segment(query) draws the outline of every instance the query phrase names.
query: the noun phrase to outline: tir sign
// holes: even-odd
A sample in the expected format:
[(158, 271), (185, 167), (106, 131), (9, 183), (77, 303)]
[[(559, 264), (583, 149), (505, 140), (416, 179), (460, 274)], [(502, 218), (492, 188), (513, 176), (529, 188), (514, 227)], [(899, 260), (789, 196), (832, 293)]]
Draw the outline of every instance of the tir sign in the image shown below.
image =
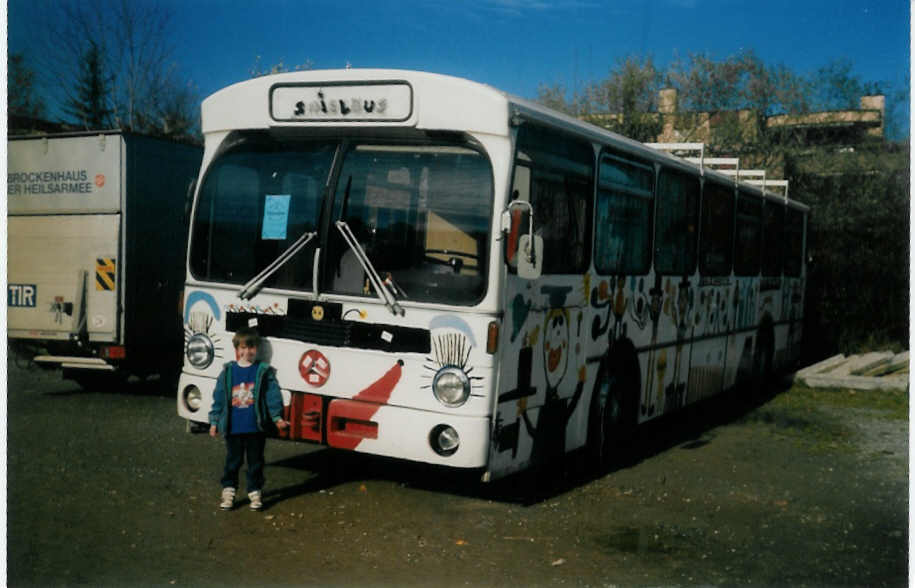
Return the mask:
[(8, 284), (8, 307), (36, 307), (37, 286), (33, 284)]

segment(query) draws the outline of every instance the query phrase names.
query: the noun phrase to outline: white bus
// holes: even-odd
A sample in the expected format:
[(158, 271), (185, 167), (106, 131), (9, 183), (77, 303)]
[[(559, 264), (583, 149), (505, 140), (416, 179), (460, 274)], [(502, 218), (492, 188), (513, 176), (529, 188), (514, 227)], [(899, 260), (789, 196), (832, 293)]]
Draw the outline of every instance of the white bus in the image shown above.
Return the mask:
[(185, 293), (186, 358), (177, 393), (177, 414), (191, 422), (206, 423), (216, 377), (223, 363), (233, 358), (232, 332), (255, 324), (264, 339), (259, 354), (276, 368), (291, 429), (283, 437), (349, 450), (479, 471), (487, 481), (588, 446), (599, 461), (635, 426), (782, 368), (798, 357), (804, 296), (806, 207), (485, 85), (451, 77), (412, 71), (350, 69), (279, 74), (240, 82), (205, 99), (202, 110), (205, 152), (192, 212)]

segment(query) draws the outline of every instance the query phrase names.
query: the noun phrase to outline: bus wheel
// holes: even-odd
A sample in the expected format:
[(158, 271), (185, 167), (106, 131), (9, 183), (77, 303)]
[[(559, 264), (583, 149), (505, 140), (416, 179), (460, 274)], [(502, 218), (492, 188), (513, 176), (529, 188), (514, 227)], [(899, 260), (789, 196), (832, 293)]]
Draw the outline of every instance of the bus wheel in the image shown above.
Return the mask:
[(773, 373), (774, 341), (774, 333), (771, 324), (762, 326), (757, 334), (757, 343), (754, 348), (754, 371), (753, 394), (756, 400), (764, 398), (767, 396)]
[(605, 472), (618, 456), (624, 442), (631, 439), (634, 429), (631, 406), (632, 394), (631, 381), (622, 370), (612, 370), (602, 367), (599, 373), (590, 405), (588, 429), (588, 449), (593, 466), (600, 472)]

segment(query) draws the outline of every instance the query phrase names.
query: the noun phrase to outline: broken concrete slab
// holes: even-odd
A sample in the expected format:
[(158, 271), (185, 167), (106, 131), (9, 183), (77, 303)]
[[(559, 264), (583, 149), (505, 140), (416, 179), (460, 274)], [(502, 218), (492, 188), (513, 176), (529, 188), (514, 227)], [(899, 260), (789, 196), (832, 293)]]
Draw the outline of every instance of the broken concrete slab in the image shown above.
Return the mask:
[(909, 352), (907, 351), (896, 355), (886, 363), (881, 364), (859, 375), (868, 376), (884, 376), (894, 374), (908, 373), (909, 361)]
[(829, 372), (830, 375), (837, 376), (860, 375), (865, 371), (889, 361), (895, 355), (891, 352), (871, 352), (849, 357), (847, 361), (837, 366)]
[(875, 352), (851, 356), (837, 355), (801, 370), (795, 374), (795, 381), (811, 387), (830, 387), (861, 390), (906, 390), (909, 382), (908, 367), (908, 352), (897, 354), (886, 352)]
[(827, 359), (802, 369), (797, 372), (796, 376), (803, 376), (815, 373), (823, 373), (845, 361), (847, 357), (843, 354), (838, 354)]
[(862, 390), (905, 390), (908, 385), (908, 376), (873, 377), (857, 376), (831, 377), (827, 375), (818, 375), (814, 374), (806, 377), (801, 380), (807, 386), (813, 388), (823, 387)]

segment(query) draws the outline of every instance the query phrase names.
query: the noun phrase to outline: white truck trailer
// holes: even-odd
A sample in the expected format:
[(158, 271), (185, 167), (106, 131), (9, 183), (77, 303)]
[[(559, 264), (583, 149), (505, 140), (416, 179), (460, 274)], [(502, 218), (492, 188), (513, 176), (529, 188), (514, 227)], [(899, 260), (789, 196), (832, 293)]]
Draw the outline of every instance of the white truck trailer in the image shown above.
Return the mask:
[(189, 188), (200, 168), (202, 148), (118, 131), (8, 138), (8, 263), (7, 324), (9, 344), (41, 364), (63, 367), (63, 376), (81, 381), (104, 372), (126, 375), (170, 374), (180, 369), (183, 334), (180, 304), (185, 274), (186, 204)]

